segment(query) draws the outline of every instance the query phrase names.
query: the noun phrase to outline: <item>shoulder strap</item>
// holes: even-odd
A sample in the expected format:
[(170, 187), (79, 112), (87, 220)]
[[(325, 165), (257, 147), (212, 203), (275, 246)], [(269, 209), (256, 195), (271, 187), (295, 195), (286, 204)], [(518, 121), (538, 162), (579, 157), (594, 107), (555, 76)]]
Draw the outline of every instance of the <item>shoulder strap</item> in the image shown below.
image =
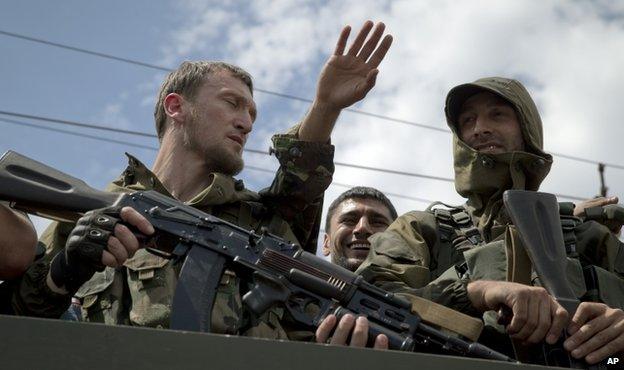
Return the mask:
[(440, 202), (436, 202), (429, 206), (426, 211), (434, 216), (438, 231), (438, 239), (435, 246), (430, 250), (431, 260), (430, 269), (433, 280), (450, 267), (454, 265), (459, 266), (463, 262), (463, 252), (483, 243), (479, 230), (475, 227), (471, 217), (463, 206), (453, 206)]
[[(426, 209), (433, 214), (439, 227), (441, 240), (444, 242), (451, 242), (455, 249), (464, 250), (472, 248), (483, 243), (483, 239), (478, 229), (474, 224), (470, 215), (463, 206), (449, 206), (442, 203), (433, 204)], [(441, 204), (449, 208), (434, 208), (434, 206)]]
[(573, 215), (574, 204), (569, 202), (558, 202), (560, 218), (566, 251), (567, 257), (578, 258), (578, 254), (576, 248), (576, 236), (574, 230), (582, 221), (581, 219)]

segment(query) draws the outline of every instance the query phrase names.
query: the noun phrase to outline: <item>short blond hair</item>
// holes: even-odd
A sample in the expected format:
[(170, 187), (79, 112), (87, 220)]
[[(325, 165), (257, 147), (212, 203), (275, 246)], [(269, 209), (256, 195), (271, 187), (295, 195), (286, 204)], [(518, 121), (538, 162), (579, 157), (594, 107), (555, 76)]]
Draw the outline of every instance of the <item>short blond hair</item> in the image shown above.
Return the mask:
[(164, 100), (167, 95), (171, 93), (177, 93), (190, 100), (194, 99), (200, 86), (205, 81), (206, 77), (219, 71), (229, 71), (234, 77), (238, 78), (248, 86), (253, 95), (253, 84), (251, 75), (240, 67), (228, 63), (217, 61), (185, 61), (175, 70), (168, 75), (161, 86), (155, 108), (154, 112), (156, 131), (160, 142), (164, 134), (167, 116), (164, 109)]

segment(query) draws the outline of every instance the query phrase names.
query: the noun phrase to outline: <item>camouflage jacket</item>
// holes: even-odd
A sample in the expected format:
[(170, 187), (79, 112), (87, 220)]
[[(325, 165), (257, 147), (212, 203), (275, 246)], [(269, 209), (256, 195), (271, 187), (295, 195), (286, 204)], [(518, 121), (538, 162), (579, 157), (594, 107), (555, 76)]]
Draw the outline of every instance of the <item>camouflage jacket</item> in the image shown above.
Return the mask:
[[(314, 252), (316, 248), (323, 193), (331, 181), (333, 170), (333, 145), (301, 141), (296, 138), (296, 126), (287, 134), (273, 136), (274, 152), (281, 164), (272, 186), (258, 193), (245, 189), (242, 181), (214, 172), (212, 184), (187, 203), (204, 211), (248, 229), (258, 230), (267, 226), (272, 233), (300, 243), (306, 250)], [(119, 269), (107, 268), (82, 286), (76, 294), (82, 301), (83, 318), (87, 321), (155, 327), (167, 327), (169, 323), (170, 307), (179, 269), (169, 261), (140, 250)], [(29, 269), (13, 299), (13, 308), (17, 314), (58, 318), (69, 306), (70, 296), (52, 293), (44, 282), (51, 258), (63, 247), (74, 224), (53, 223), (41, 238), (48, 248), (48, 255)], [(233, 273), (227, 270), (222, 278), (213, 312), (213, 332), (256, 336), (268, 338), (285, 338), (286, 334), (280, 324), (282, 313), (279, 309), (272, 309), (259, 319), (251, 317), (241, 305), (241, 295), (248, 287)], [(154, 174), (135, 158), (129, 155), (129, 165), (120, 178), (110, 184), (107, 190), (116, 192), (152, 189), (171, 196)]]
[[(433, 212), (413, 211), (401, 216), (384, 232), (371, 236), (371, 252), (358, 270), (366, 279), (387, 290), (419, 295), (469, 314), (478, 315), (467, 298), (466, 285), (471, 280), (506, 280), (509, 242), (508, 238), (511, 222), (503, 206), (502, 195), (506, 189), (537, 190), (550, 169), (553, 157), (543, 151), (542, 124), (536, 107), (528, 93), (518, 81), (501, 78), (487, 78), (456, 87), (448, 94), (446, 110), (448, 124), (453, 133), (455, 176), (455, 187), (459, 194), (467, 198), (461, 217), (456, 217), (455, 221), (470, 220), (474, 228), (472, 235), (460, 235), (463, 239), (448, 239), (444, 225), (440, 225)], [(484, 90), (497, 94), (514, 106), (526, 145), (524, 151), (496, 154), (484, 154), (473, 149), (460, 139), (455, 124), (461, 102), (457, 99)], [(621, 277), (624, 272), (624, 246), (604, 225), (591, 221), (575, 223), (571, 234), (575, 241), (578, 258), (570, 261), (569, 277), (578, 296), (583, 298), (590, 290), (584, 283), (582, 267), (591, 265), (596, 266), (600, 290), (598, 299), (614, 307), (624, 307), (624, 294), (616, 293), (624, 290), (624, 284)], [(477, 235), (480, 242), (466, 246), (465, 239)]]
[[(387, 290), (402, 293), (415, 294), (469, 314), (478, 315), (467, 298), (466, 285), (471, 280), (509, 280), (508, 266), (510, 247), (509, 224), (496, 224), (487, 232), (477, 228), (478, 240), (474, 244), (466, 240), (466, 236), (457, 225), (455, 230), (449, 230), (449, 223), (441, 224), (432, 211), (412, 211), (401, 216), (384, 232), (373, 235), (370, 239), (372, 247), (367, 259), (358, 270), (366, 279)], [(610, 306), (624, 309), (624, 294), (618, 294), (624, 290), (624, 244), (605, 226), (595, 221), (583, 221), (577, 218), (569, 217), (575, 221), (563, 229), (566, 242), (574, 245), (577, 257), (568, 259), (568, 279), (578, 298), (606, 303)], [(582, 269), (587, 266), (594, 266), (597, 286), (590, 286), (585, 281)], [(466, 206), (463, 213), (470, 216), (474, 225), (480, 221)], [(535, 284), (539, 283), (533, 273), (530, 280)]]

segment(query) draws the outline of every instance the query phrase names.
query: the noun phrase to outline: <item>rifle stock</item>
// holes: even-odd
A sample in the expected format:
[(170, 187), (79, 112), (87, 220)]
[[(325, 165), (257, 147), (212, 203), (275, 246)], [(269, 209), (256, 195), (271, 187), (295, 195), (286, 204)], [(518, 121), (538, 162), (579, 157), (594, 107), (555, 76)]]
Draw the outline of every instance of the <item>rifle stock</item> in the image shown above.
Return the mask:
[(556, 197), (552, 194), (517, 190), (509, 190), (504, 193), (504, 202), (513, 223), (517, 228), (524, 247), (544, 287), (568, 312), (572, 316), (575, 312), (580, 302), (565, 278), (567, 262), (563, 236)]
[[(569, 314), (570, 318), (574, 316), (580, 302), (574, 293), (566, 277), (567, 258), (559, 213), (559, 207), (555, 195), (531, 191), (513, 190), (508, 190), (503, 195), (504, 204), (513, 223), (516, 227), (523, 245), (543, 286)], [(589, 366), (583, 361), (576, 360), (563, 348), (562, 344), (567, 335), (565, 329), (562, 338), (555, 346), (544, 345), (544, 356), (549, 365), (593, 369), (599, 367)]]
[[(304, 251), (298, 246), (266, 232), (249, 231), (154, 191), (138, 191), (133, 193), (115, 194), (95, 190), (82, 181), (14, 152), (8, 152), (0, 158), (0, 200), (8, 200), (18, 207), (57, 219), (72, 220), (89, 210), (111, 206), (132, 207), (144, 216), (156, 229), (155, 239), (170, 241), (154, 247), (171, 256), (184, 261), (175, 291), (172, 308), (171, 329), (209, 331), (216, 291), (224, 268), (233, 269), (241, 279), (255, 284), (241, 299), (251, 313), (259, 315), (275, 304), (283, 305), (297, 322), (309, 328), (315, 328), (328, 313), (349, 313), (368, 316), (372, 334), (387, 334), (391, 349), (412, 350), (436, 344), (440, 349), (464, 355), (507, 361), (513, 360), (478, 343), (472, 343), (445, 333), (424, 322), (419, 314), (413, 311), (411, 302), (368, 283), (352, 272)], [(467, 320), (475, 320), (460, 313)], [(456, 315), (455, 320), (463, 319)]]
[(16, 209), (61, 221), (76, 221), (84, 213), (90, 210), (111, 206), (118, 200), (119, 194), (100, 191), (88, 186), (85, 182), (13, 151), (8, 151), (0, 157), (0, 199), (11, 201), (11, 206)]

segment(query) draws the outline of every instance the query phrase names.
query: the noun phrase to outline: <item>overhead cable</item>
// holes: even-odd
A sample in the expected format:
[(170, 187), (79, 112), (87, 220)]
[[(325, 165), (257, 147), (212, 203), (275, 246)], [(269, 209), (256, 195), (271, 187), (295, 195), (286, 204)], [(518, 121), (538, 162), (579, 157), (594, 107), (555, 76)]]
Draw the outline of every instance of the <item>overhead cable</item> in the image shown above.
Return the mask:
[[(140, 66), (170, 73), (173, 69), (166, 67), (109, 54), (45, 40), (2, 30), (0, 30), (0, 35), (3, 35), (24, 40), (64, 49), (103, 58)], [(364, 111), (352, 108), (347, 108), (343, 110), (359, 114), (395, 122), (443, 132), (450, 132), (449, 130), (434, 126), (391, 117)], [(311, 99), (301, 97), (293, 95), (255, 87), (254, 90), (263, 93), (297, 101), (311, 103)]]
[[(132, 135), (136, 135), (144, 137), (149, 137), (156, 138), (158, 135), (144, 132), (119, 129), (93, 124), (89, 124), (78, 122), (39, 116), (25, 114), (5, 111), (0, 111), (0, 115), (5, 115), (44, 121), (47, 122), (83, 127), (92, 129), (109, 131)], [(422, 178), (449, 182), (453, 182), (452, 178), (441, 177), (424, 174), (403, 171), (386, 169), (341, 162), (335, 160), (334, 165), (380, 172), (391, 174)], [(267, 151), (256, 149), (245, 148), (244, 151), (251, 153), (266, 155), (270, 155), (271, 154)]]
[[(429, 204), (435, 201), (424, 198), (410, 196), (381, 190), (377, 189), (381, 192), (387, 196), (391, 196), (399, 198), (425, 203)], [(274, 175), (276, 170), (272, 170), (250, 165), (245, 165), (244, 169), (254, 170), (255, 171), (269, 173)], [(331, 186), (336, 186), (350, 189), (357, 186), (363, 186), (361, 185), (354, 185), (348, 184), (332, 181)]]
[[(3, 35), (55, 47), (104, 58), (136, 65), (161, 71), (169, 72), (173, 69), (135, 60), (116, 56), (109, 54), (63, 44), (6, 31), (0, 30), (0, 35)], [(343, 110), (355, 113), (393, 122), (405, 124), (445, 133), (452, 133), (448, 129), (432, 125), (415, 122), (351, 108), (347, 108)], [(624, 165), (593, 160), (560, 153), (549, 152), (554, 156), (597, 165), (603, 164), (606, 166), (624, 170)], [(289, 94), (259, 88), (255, 88), (257, 91), (268, 94), (288, 99), (311, 103), (311, 99), (301, 97)]]
[[(69, 135), (88, 138), (101, 141), (114, 143), (128, 146), (157, 151), (159, 148), (134, 143), (130, 142), (112, 139), (102, 137), (42, 126), (30, 123), (2, 118), (0, 118), (0, 122), (5, 122), (24, 126), (32, 128), (40, 129), (67, 134)], [(335, 165), (367, 170), (407, 176), (423, 178), (449, 182), (453, 182), (454, 179), (429, 175), (371, 167), (339, 162), (335, 162)], [(386, 193), (388, 194), (407, 199), (424, 202), (429, 202), (429, 199), (412, 197), (400, 194)], [(559, 197), (575, 200), (586, 200), (586, 198), (564, 194), (552, 193)], [(93, 129), (101, 129), (101, 126), (90, 124), (86, 124), (70, 121), (72, 126), (76, 124)], [(245, 151), (256, 154), (271, 155), (266, 151), (254, 149), (244, 149)], [(44, 121), (64, 124), (68, 124), (67, 121), (48, 118)], [(256, 170), (260, 169), (259, 167), (245, 166), (247, 168)], [(351, 187), (350, 185), (337, 183), (338, 186)], [(112, 130), (109, 128), (104, 128), (108, 131)], [(262, 170), (265, 172), (271, 170)]]
[(0, 110), (0, 114), (5, 115), (16, 117), (36, 120), (62, 124), (74, 126), (94, 129), (139, 136), (156, 138), (157, 135), (149, 133), (137, 131), (109, 127), (101, 125), (92, 124), (84, 123), (73, 121), (52, 118), (35, 115), (24, 114), (22, 113), (4, 111)]
[[(171, 68), (160, 66), (153, 64), (122, 57), (63, 44), (6, 31), (0, 30), (0, 35), (3, 35), (46, 45), (113, 60), (167, 72), (172, 72)], [(389, 121), (410, 125), (446, 133), (452, 133), (447, 129), (431, 125), (419, 123), (411, 121), (351, 108), (347, 108), (343, 110), (355, 113)], [(593, 160), (554, 152), (549, 152), (554, 156), (587, 163), (599, 165), (603, 165), (619, 169), (624, 169), (624, 165)], [(264, 93), (284, 98), (303, 102), (312, 103), (311, 99), (301, 97), (293, 95), (255, 87), (255, 90)]]
[(60, 129), (19, 121), (4, 118), (0, 118), (0, 122), (9, 123), (48, 131), (61, 133), (73, 136), (87, 138), (99, 141), (106, 142), (114, 143), (138, 148), (152, 150), (156, 151), (159, 149), (156, 147), (143, 145), (126, 141), (100, 137), (100, 136), (91, 135), (67, 130)]

